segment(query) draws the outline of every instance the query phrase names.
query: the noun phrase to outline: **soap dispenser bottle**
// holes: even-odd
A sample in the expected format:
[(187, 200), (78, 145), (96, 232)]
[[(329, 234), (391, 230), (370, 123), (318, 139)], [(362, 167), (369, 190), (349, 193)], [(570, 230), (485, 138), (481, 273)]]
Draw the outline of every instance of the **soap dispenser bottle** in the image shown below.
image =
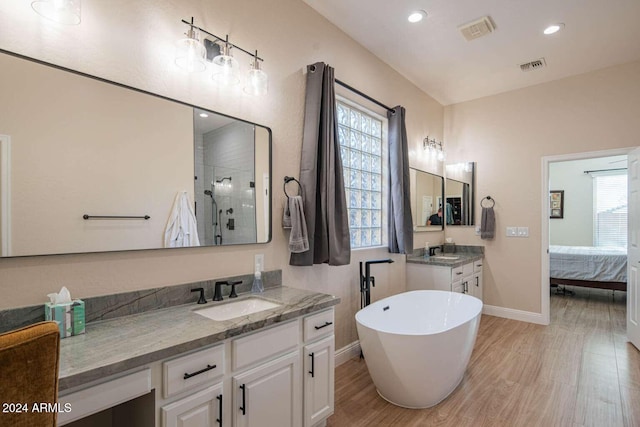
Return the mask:
[(262, 282), (261, 273), (258, 268), (258, 265), (256, 265), (256, 269), (254, 275), (254, 279), (251, 291), (253, 293), (261, 293), (264, 291), (264, 287)]

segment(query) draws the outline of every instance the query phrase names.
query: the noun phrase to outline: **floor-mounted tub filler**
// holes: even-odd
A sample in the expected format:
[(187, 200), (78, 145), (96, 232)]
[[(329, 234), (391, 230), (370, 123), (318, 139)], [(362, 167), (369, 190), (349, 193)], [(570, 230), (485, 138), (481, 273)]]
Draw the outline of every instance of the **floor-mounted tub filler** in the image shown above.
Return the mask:
[(465, 294), (442, 291), (420, 290), (395, 295), (376, 302), (360, 310), (355, 316), (360, 343), (370, 375), (380, 395), (390, 403), (407, 408), (427, 408), (436, 405), (452, 393), (462, 380), (472, 352), (477, 334), (483, 304), (481, 300)]

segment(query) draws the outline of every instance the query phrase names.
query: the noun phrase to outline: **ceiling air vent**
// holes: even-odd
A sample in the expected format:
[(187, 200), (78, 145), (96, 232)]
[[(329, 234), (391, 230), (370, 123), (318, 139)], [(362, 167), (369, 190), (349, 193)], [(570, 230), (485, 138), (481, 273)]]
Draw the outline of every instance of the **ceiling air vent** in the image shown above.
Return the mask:
[(479, 19), (464, 25), (459, 26), (458, 28), (467, 41), (470, 41), (489, 34), (494, 31), (496, 27), (493, 22), (489, 16), (486, 16)]
[(527, 63), (520, 64), (520, 67), (523, 72), (531, 71), (533, 70), (542, 68), (546, 66), (545, 58), (541, 58)]

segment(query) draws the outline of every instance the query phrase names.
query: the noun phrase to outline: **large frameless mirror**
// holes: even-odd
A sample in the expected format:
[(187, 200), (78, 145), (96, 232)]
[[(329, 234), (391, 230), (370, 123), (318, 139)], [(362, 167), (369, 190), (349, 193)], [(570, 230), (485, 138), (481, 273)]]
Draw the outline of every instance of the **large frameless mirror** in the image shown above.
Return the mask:
[(465, 162), (454, 164), (446, 165), (445, 169), (446, 179), (445, 190), (446, 188), (445, 219), (447, 226), (466, 225), (474, 225), (475, 170), (475, 162)]
[(444, 227), (444, 214), (443, 209), (444, 187), (444, 182), (443, 177), (422, 171), (414, 168), (410, 168), (410, 183), (411, 205), (412, 214), (414, 225), (414, 231), (442, 231)]
[(268, 128), (69, 70), (6, 52), (0, 54), (0, 91), (4, 101), (0, 105), (0, 247), (2, 257), (166, 248), (167, 227), (175, 219), (177, 195), (187, 194), (188, 208), (179, 212), (179, 220), (191, 216), (195, 221), (200, 246), (257, 243), (269, 242), (271, 236), (270, 215), (271, 132)]

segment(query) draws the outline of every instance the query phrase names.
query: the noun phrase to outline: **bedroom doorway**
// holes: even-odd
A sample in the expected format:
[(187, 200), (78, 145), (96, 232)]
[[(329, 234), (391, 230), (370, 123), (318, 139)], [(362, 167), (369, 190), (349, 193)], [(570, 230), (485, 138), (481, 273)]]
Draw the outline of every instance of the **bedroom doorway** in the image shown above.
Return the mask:
[[(627, 155), (632, 149), (618, 149), (597, 152), (577, 153), (543, 158), (542, 231), (542, 268), (541, 283), (542, 317), (546, 324), (551, 323), (552, 293), (555, 289), (550, 289), (550, 283), (557, 283), (562, 288), (576, 292), (578, 299), (587, 300), (591, 297), (594, 303), (606, 303), (611, 299), (612, 289), (626, 289), (626, 237), (627, 213), (626, 204), (615, 197), (616, 191), (626, 193)], [(571, 297), (563, 299), (552, 295), (555, 309), (571, 310)], [(626, 293), (613, 291), (618, 300), (615, 310), (626, 312)], [(612, 259), (617, 259), (617, 266), (611, 269)], [(624, 180), (624, 191), (619, 183)], [(625, 248), (615, 250), (614, 246)]]

